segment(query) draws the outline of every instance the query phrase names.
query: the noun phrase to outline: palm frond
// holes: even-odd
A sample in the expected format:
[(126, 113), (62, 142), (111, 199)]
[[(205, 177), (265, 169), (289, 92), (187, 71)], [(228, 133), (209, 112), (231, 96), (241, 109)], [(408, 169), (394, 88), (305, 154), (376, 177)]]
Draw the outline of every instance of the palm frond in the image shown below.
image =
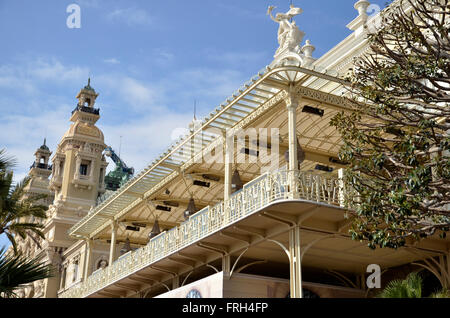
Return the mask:
[(421, 298), (422, 296), (422, 290), (423, 280), (419, 273), (415, 272), (413, 272), (408, 275), (405, 281), (407, 290), (408, 298)]
[(16, 241), (14, 237), (11, 233), (7, 232), (5, 232), (5, 234), (10, 242), (13, 248), (15, 256), (18, 252), (17, 245)]
[(431, 295), (430, 298), (450, 298), (450, 291), (446, 289), (442, 289), (442, 290), (436, 292)]
[(17, 231), (15, 230), (20, 229), (26, 230), (28, 229), (31, 230), (36, 230), (43, 229), (44, 227), (44, 225), (35, 223), (22, 223), (16, 222), (18, 223), (12, 223), (9, 227), (10, 231), (11, 230)]
[[(40, 250), (42, 247), (40, 243), (38, 238), (34, 237), (33, 233), (28, 233), (28, 235), (33, 241), (37, 246)], [(45, 235), (41, 232), (42, 236), (38, 235), (42, 238), (45, 239)]]
[(17, 161), (14, 157), (6, 155), (6, 150), (4, 149), (0, 149), (0, 170), (5, 171), (11, 169), (17, 165)]
[(390, 282), (380, 294), (379, 297), (382, 298), (407, 298), (407, 293), (405, 287), (405, 286), (402, 280), (394, 280)]
[(40, 237), (44, 239), (45, 239), (45, 236), (41, 229), (43, 229), (45, 225), (33, 223), (11, 223), (8, 228), (8, 232), (13, 233), (20, 236), (24, 239), (31, 233), (34, 233)]
[(3, 201), (7, 199), (9, 196), (10, 191), (13, 180), (13, 173), (0, 170), (0, 207), (4, 206), (3, 205)]
[(14, 297), (15, 293), (14, 290), (25, 285), (38, 280), (49, 278), (54, 276), (54, 269), (49, 265), (42, 264), (36, 259), (28, 260), (19, 255), (12, 257), (5, 257), (5, 252), (3, 248), (0, 251), (0, 296), (9, 297)]
[(422, 298), (422, 286), (423, 282), (422, 278), (419, 273), (413, 272), (408, 275), (405, 280), (394, 280), (389, 283), (384, 290), (380, 293), (378, 297), (383, 298)]
[(12, 189), (11, 194), (10, 196), (12, 200), (20, 201), (24, 194), (24, 189), (29, 183), (31, 179), (30, 176), (26, 176), (25, 178), (15, 184), (15, 185)]

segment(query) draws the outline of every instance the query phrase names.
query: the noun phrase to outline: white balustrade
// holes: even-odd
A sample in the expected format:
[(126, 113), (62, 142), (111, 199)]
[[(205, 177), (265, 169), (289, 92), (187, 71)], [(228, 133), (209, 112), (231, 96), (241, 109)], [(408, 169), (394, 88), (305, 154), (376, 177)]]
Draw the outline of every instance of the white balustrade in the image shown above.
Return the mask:
[[(151, 239), (146, 246), (126, 254), (122, 256), (110, 266), (94, 272), (85, 282), (62, 293), (60, 297), (65, 298), (80, 298), (85, 297), (101, 289), (174, 253), (206, 237), (211, 234), (232, 224), (254, 213), (273, 202), (289, 198), (289, 184), (288, 172), (284, 170), (262, 175), (244, 186), (242, 190), (233, 194), (227, 202), (222, 202), (212, 207), (207, 207), (193, 215), (184, 223)], [(342, 191), (339, 179), (328, 178), (310, 173), (300, 172), (296, 174), (298, 179), (298, 191), (300, 199), (340, 206)]]

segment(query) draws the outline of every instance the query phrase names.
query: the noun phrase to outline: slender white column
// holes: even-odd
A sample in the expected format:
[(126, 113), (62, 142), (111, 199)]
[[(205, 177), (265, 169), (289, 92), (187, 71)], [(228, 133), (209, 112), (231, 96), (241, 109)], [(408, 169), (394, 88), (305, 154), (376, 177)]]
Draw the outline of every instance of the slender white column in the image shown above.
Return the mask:
[(296, 286), (296, 293), (298, 298), (303, 298), (302, 286), (302, 282), (301, 261), (301, 255), (300, 226), (299, 228), (298, 226), (294, 228), (295, 248), (295, 264)]
[(303, 298), (302, 285), (301, 260), (300, 230), (300, 226), (295, 226), (289, 233), (289, 241), (290, 263), (290, 288), (291, 298)]
[(225, 162), (224, 185), (224, 201), (226, 201), (230, 199), (231, 193), (232, 187), (231, 189), (232, 175), (232, 171), (234, 144), (234, 137), (227, 134), (225, 140), (224, 150), (225, 154)]
[(78, 157), (76, 158), (75, 173), (74, 178), (77, 179), (81, 178), (80, 177), (80, 168), (82, 161), (80, 157)]
[(338, 170), (339, 190), (339, 203), (341, 207), (345, 207), (345, 191), (344, 178), (344, 174), (345, 170), (342, 168)]
[(84, 264), (84, 281), (86, 281), (90, 273), (89, 272), (90, 266), (91, 268), (92, 250), (92, 240), (88, 239), (86, 239), (85, 261)]
[(296, 280), (295, 273), (295, 268), (294, 263), (295, 265), (295, 260), (294, 241), (293, 230), (289, 230), (289, 242), (290, 270), (290, 297), (292, 298), (296, 298), (296, 290), (295, 285)]
[(174, 290), (180, 287), (180, 278), (181, 277), (177, 276), (173, 278), (172, 281), (172, 290)]
[(297, 123), (297, 108), (299, 104), (299, 100), (298, 96), (294, 93), (294, 89), (293, 85), (291, 85), (288, 96), (286, 100), (287, 107), (288, 113), (288, 120), (289, 142), (289, 168), (290, 183), (290, 191), (294, 199), (298, 197), (298, 155), (296, 123)]
[(225, 278), (230, 276), (231, 266), (231, 260), (230, 255), (224, 255), (222, 258), (222, 270)]
[(111, 227), (112, 232), (111, 235), (110, 254), (109, 263), (109, 265), (110, 267), (115, 260), (116, 241), (117, 227), (117, 223), (114, 221), (113, 220)]
[(67, 265), (65, 264), (62, 265), (62, 266), (60, 282), (60, 289), (61, 289), (65, 288), (66, 284), (67, 269)]
[(95, 162), (95, 160), (92, 160), (90, 167), (90, 172), (89, 177), (90, 181), (94, 182), (95, 181), (94, 178)]

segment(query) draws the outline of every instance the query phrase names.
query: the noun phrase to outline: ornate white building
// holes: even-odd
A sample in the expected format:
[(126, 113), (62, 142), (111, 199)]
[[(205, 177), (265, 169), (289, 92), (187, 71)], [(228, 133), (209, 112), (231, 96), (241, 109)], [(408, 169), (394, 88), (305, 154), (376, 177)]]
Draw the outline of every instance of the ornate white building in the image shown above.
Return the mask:
[(204, 120), (191, 126), (191, 132), (172, 145), (145, 169), (100, 204), (95, 205), (95, 200), (104, 190), (103, 180), (106, 164), (101, 152), (105, 147), (101, 131), (95, 125), (100, 115), (93, 107), (98, 94), (88, 85), (78, 94), (79, 103), (70, 120), (74, 122), (55, 151), (50, 187), (55, 193), (55, 200), (49, 211), (50, 218), (46, 225), (47, 239), (41, 252), (44, 260), (59, 265), (60, 276), (35, 284), (34, 297), (270, 297), (364, 297), (371, 291), (366, 284), (368, 265), (378, 264), (383, 272), (383, 281), (398, 274), (416, 264), (432, 270), (443, 286), (450, 286), (448, 241), (437, 237), (397, 250), (369, 250), (365, 243), (356, 242), (347, 234), (351, 221), (347, 219), (344, 199), (349, 193), (342, 180), (344, 164), (337, 159), (341, 141), (339, 134), (330, 124), (330, 119), (339, 112), (349, 111), (345, 77), (355, 59), (367, 50), (367, 28), (376, 27), (378, 16), (369, 17), (366, 12), (371, 3), (361, 0), (354, 5), (359, 15), (347, 26), (353, 33), (317, 60), (313, 58), (314, 47), (292, 19), (303, 11), (292, 6), (287, 13), (273, 15), (274, 7), (269, 7), (268, 14), (279, 25), (278, 38), (280, 45), (272, 62), (239, 88)]

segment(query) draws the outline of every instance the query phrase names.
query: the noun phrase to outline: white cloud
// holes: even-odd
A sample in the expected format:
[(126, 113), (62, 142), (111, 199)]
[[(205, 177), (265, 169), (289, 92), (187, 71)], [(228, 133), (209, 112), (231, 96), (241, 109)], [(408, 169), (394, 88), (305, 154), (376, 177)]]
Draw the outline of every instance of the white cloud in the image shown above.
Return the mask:
[(127, 77), (123, 79), (121, 87), (121, 93), (127, 102), (133, 105), (139, 106), (143, 106), (151, 104), (156, 94), (152, 88), (132, 78)]
[(42, 83), (47, 84), (51, 82), (54, 83), (68, 82), (75, 83), (85, 82), (89, 74), (89, 69), (85, 67), (63, 65), (59, 60), (52, 58), (39, 58), (24, 62), (20, 61), (13, 65), (4, 65), (0, 67), (0, 88), (15, 89), (21, 90), (28, 94), (38, 93), (37, 84)]
[[(121, 156), (128, 166), (134, 167), (137, 173), (146, 167), (173, 142), (172, 136), (173, 131), (177, 131), (182, 127), (186, 127), (192, 118), (190, 113), (177, 113), (173, 111), (166, 110), (165, 112), (156, 112), (135, 120), (127, 121), (118, 125), (106, 125), (99, 123), (99, 126), (103, 131), (105, 135), (105, 142), (118, 152), (120, 143), (120, 136), (122, 136)], [(114, 164), (110, 164), (107, 170), (114, 168)]]
[(120, 64), (120, 61), (118, 59), (114, 58), (109, 58), (111, 59), (104, 59), (103, 62), (109, 64), (114, 64), (112, 65)]
[(7, 134), (0, 134), (0, 143), (1, 147), (6, 147), (7, 153), (17, 158), (18, 164), (15, 170), (15, 181), (19, 180), (25, 176), (34, 160), (34, 152), (42, 144), (45, 137), (47, 137), (47, 144), (53, 152), (54, 151), (62, 136), (70, 127), (69, 119), (71, 106), (64, 105), (51, 111), (40, 112), (40, 114), (20, 115), (4, 115), (0, 120), (0, 124), (2, 131), (11, 132)]
[(130, 109), (135, 113), (143, 113), (161, 108), (158, 104), (162, 94), (154, 83), (150, 84), (132, 77), (119, 74), (102, 74), (95, 77), (96, 86), (106, 90), (104, 92), (99, 91), (103, 98), (108, 98), (108, 101), (115, 104), (120, 103), (122, 108), (126, 108), (128, 112)]
[(265, 18), (262, 14), (257, 14), (259, 11), (252, 10), (243, 8), (242, 6), (231, 4), (227, 2), (217, 2), (217, 5), (219, 9), (218, 11), (220, 12), (229, 11), (224, 14), (230, 15), (241, 16), (247, 18), (256, 19), (260, 19)]
[(216, 50), (208, 49), (206, 53), (207, 58), (213, 61), (220, 62), (227, 64), (231, 66), (246, 65), (250, 63), (259, 64), (264, 64), (264, 62), (270, 61), (271, 56), (266, 52), (245, 52), (233, 51), (225, 52)]
[[(105, 133), (105, 143), (118, 150), (121, 136), (123, 136), (121, 153), (124, 161), (138, 172), (147, 166), (151, 161), (171, 144), (175, 136), (183, 132), (192, 118), (192, 108), (194, 97), (199, 101), (198, 113), (209, 113), (236, 90), (247, 79), (240, 71), (223, 68), (217, 69), (206, 68), (181, 69), (168, 73), (156, 81), (148, 82), (140, 78), (139, 74), (133, 75), (109, 72), (98, 74), (93, 79), (93, 86), (101, 95), (97, 103), (102, 110), (102, 116), (96, 125)], [(9, 153), (18, 157), (20, 163), (16, 173), (19, 177), (27, 173), (32, 162), (35, 149), (41, 145), (43, 138), (47, 136), (48, 145), (53, 152), (63, 135), (70, 125), (69, 118), (74, 105), (71, 104), (77, 91), (73, 91), (72, 82), (76, 82), (77, 88), (83, 85), (89, 72), (87, 68), (82, 66), (66, 65), (56, 59), (38, 59), (0, 68), (0, 88), (15, 85), (7, 79), (13, 78), (16, 83), (25, 83), (31, 87), (38, 87), (36, 96), (25, 97), (27, 104), (33, 105), (33, 109), (18, 115), (2, 116), (0, 120), (0, 127), (11, 134), (0, 134), (0, 145), (5, 145)], [(7, 109), (9, 102), (0, 96), (0, 109)], [(63, 80), (62, 87), (56, 91), (48, 88)], [(159, 53), (169, 59), (174, 57), (162, 49)], [(114, 164), (110, 164), (109, 169), (114, 168)], [(21, 110), (26, 108), (18, 104)]]
[(114, 22), (123, 22), (129, 25), (148, 25), (152, 23), (152, 19), (148, 12), (142, 9), (131, 7), (132, 8), (120, 9), (116, 9), (108, 13), (106, 17), (109, 21)]
[[(180, 72), (178, 82), (175, 84), (179, 85), (179, 89), (184, 88), (181, 93), (187, 94), (193, 98), (202, 99), (219, 98), (218, 103), (221, 103), (235, 91), (247, 80), (240, 71), (226, 69), (194, 68), (196, 69), (188, 69)], [(219, 105), (210, 105), (210, 111), (214, 108)]]
[(55, 59), (48, 60), (40, 59), (27, 66), (29, 75), (38, 79), (42, 80), (65, 81), (75, 81), (73, 82), (85, 81), (89, 74), (89, 69), (84, 67), (74, 66), (65, 66), (59, 61)]
[(166, 66), (170, 65), (173, 61), (175, 57), (175, 55), (167, 50), (162, 48), (157, 48), (153, 50), (152, 54), (153, 62), (154, 62), (160, 66)]
[(32, 94), (37, 93), (37, 89), (29, 79), (24, 78), (20, 78), (4, 74), (3, 75), (0, 69), (0, 88), (10, 89), (14, 90), (16, 89), (21, 91), (27, 94)]

